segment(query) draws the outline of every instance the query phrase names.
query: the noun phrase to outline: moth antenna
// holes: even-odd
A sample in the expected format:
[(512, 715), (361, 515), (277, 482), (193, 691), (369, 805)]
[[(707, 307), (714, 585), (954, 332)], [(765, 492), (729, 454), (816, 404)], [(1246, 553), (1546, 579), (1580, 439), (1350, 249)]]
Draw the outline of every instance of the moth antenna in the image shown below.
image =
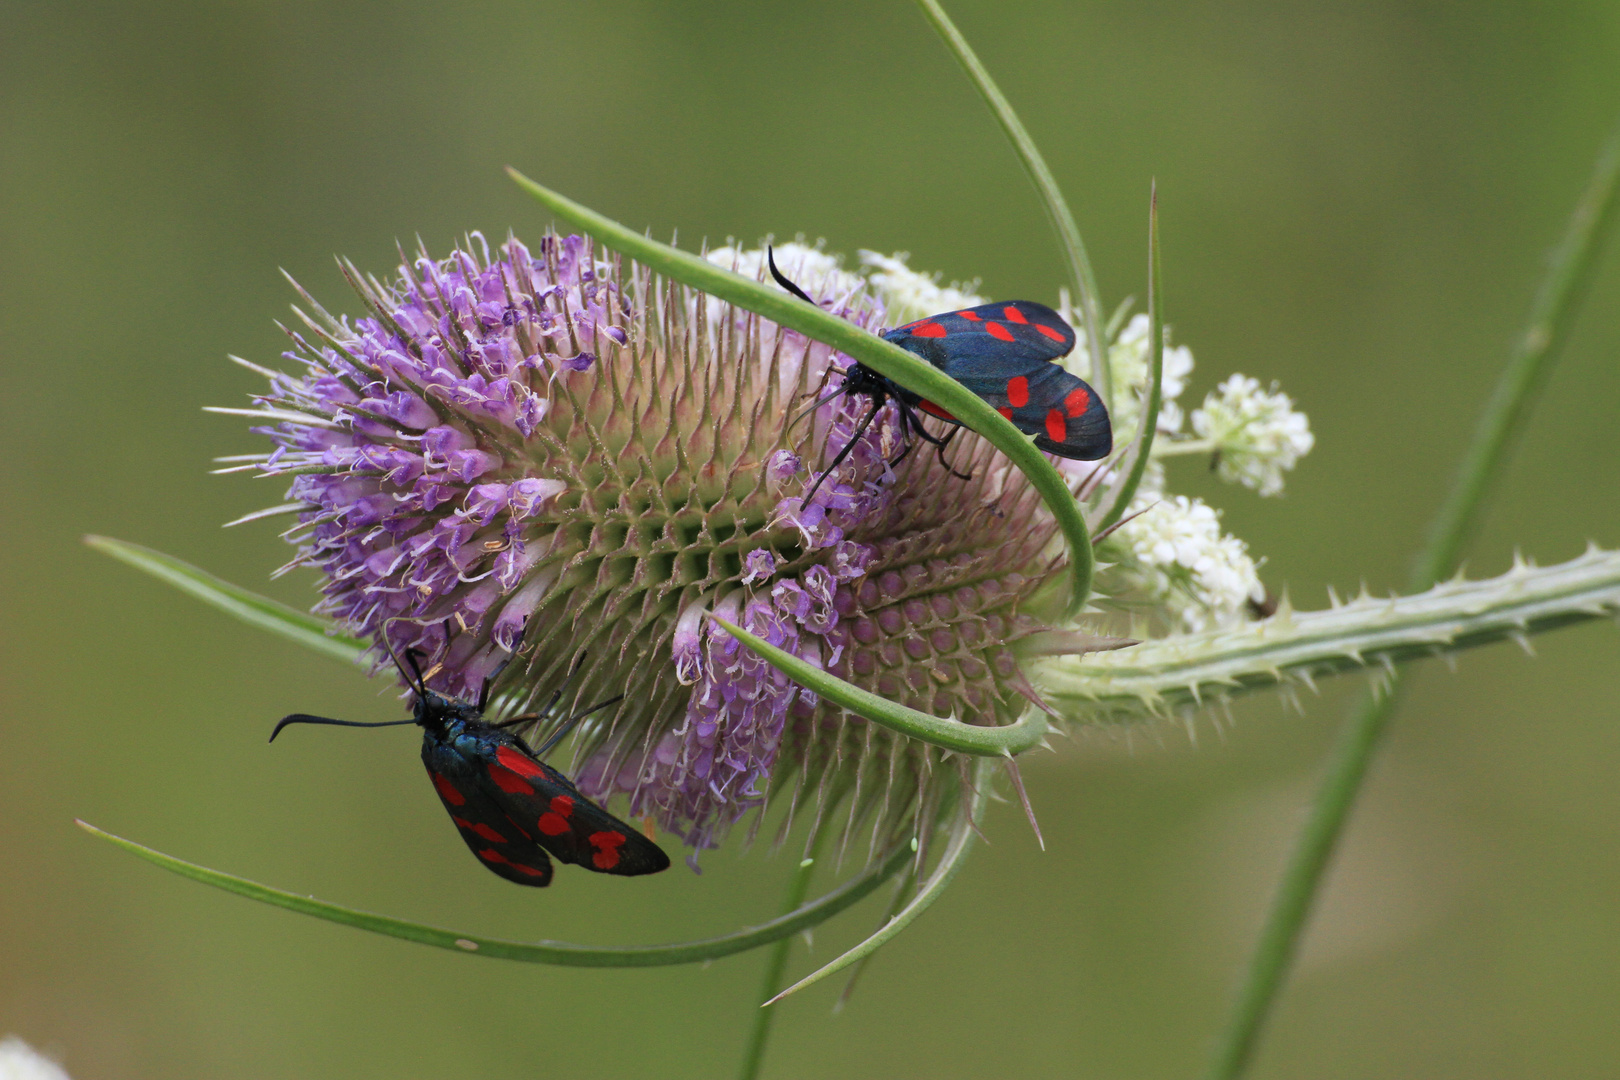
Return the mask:
[(370, 728), (416, 724), (415, 719), (385, 722), (354, 722), (302, 714), (292, 714), (285, 717), (277, 724), (268, 741), (273, 742), (282, 729), (289, 725), (302, 724)]
[(767, 245), (767, 255), (770, 272), (777, 283), (793, 295), (811, 305), (819, 308), (819, 305), (794, 283), (783, 275), (774, 262), (773, 246)]

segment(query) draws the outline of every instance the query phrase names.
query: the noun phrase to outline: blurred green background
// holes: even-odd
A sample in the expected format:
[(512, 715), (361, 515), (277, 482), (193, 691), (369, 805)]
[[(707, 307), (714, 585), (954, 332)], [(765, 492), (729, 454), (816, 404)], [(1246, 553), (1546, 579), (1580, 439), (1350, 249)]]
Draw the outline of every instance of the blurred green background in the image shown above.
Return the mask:
[[(764, 957), (755, 953), (705, 967), (607, 973), (523, 966), (414, 947), (268, 909), (164, 874), (78, 832), (74, 816), (218, 868), (369, 909), (499, 935), (631, 944), (723, 932), (775, 912), (791, 860), (729, 850), (645, 883), (568, 873), (542, 895), (512, 888), (473, 864), (426, 789), (410, 733), (263, 741), (274, 719), (294, 709), (385, 719), (398, 707), (356, 673), (244, 628), (82, 547), (91, 530), (150, 544), (304, 606), (309, 580), (264, 581), (285, 555), (270, 526), (221, 531), (218, 524), (280, 497), (254, 480), (207, 476), (209, 456), (260, 448), (235, 420), (200, 413), (257, 388), (224, 354), (275, 362), (289, 270), (336, 310), (353, 310), (331, 256), (387, 273), (396, 239), (444, 250), (468, 228), (537, 237), (546, 220), (501, 174), (508, 163), (618, 219), (686, 242), (804, 233), (839, 250), (897, 250), (995, 296), (1052, 300), (1063, 270), (1034, 195), (970, 87), (909, 3), (8, 3), (0, 6), (0, 430), (4, 571), (0, 575), (0, 1027), (62, 1056), (75, 1078), (726, 1076), (736, 1068)], [(1610, 3), (951, 3), (951, 9), (1024, 117), (1077, 210), (1109, 305), (1144, 288), (1147, 184), (1160, 182), (1168, 317), (1200, 361), (1189, 404), (1232, 370), (1280, 381), (1310, 415), (1319, 442), (1279, 501), (1216, 486), (1196, 461), (1173, 465), (1173, 486), (1210, 497), (1302, 607), (1324, 603), (1325, 587), (1398, 584), (1620, 100), (1620, 12)], [(873, 964), (848, 1010), (829, 1015), (838, 986), (826, 983), (783, 1005), (766, 1074), (774, 1077), (1188, 1077), (1202, 1062), (1331, 734), (1357, 688), (1343, 683), (1293, 714), (1273, 698), (1244, 702), (1229, 725), (1078, 737), (1025, 771), (1049, 844), (1039, 853), (1015, 806), (994, 807), (983, 846), (944, 901)], [(1620, 734), (1615, 629), (1604, 624), (1540, 639), (1538, 660), (1504, 646), (1424, 669), (1378, 765), (1254, 1076), (1591, 1077), (1620, 1059)], [(1619, 545), (1620, 257), (1610, 255), (1470, 560), (1476, 572), (1501, 571), (1515, 545), (1546, 562), (1575, 555), (1587, 538)], [(872, 902), (815, 935), (823, 961), (879, 918)]]

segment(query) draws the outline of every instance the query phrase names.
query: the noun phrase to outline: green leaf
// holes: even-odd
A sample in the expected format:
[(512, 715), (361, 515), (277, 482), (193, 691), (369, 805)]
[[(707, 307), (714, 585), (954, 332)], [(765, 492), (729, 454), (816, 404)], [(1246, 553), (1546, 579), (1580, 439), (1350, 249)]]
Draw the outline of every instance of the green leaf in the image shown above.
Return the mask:
[(884, 861), (816, 900), (760, 926), (709, 939), (651, 946), (597, 947), (550, 941), (522, 942), (485, 937), (433, 927), (361, 911), (274, 888), (184, 861), (78, 821), (80, 828), (147, 861), (182, 876), (271, 905), (396, 938), (485, 957), (574, 967), (650, 967), (702, 962), (749, 950), (816, 926), (862, 900), (914, 857), (909, 843), (901, 844)]
[(1062, 476), (1036, 447), (996, 410), (957, 381), (907, 351), (813, 305), (676, 248), (659, 243), (542, 186), (509, 167), (511, 178), (560, 220), (671, 279), (762, 316), (829, 345), (941, 407), (996, 446), (1028, 478), (1055, 517), (1068, 545), (1071, 582), (1069, 614), (1077, 614), (1090, 593), (1094, 562), (1089, 536), (1077, 503)]
[(862, 943), (770, 999), (762, 1007), (771, 1005), (824, 978), (867, 958), (909, 926), (940, 896), (963, 866), (978, 830), (988, 798), (994, 764), (988, 760), (980, 760), (974, 770), (973, 789), (962, 805), (958, 820), (938, 864), (913, 897), (897, 915)]
[(1043, 713), (1032, 708), (1015, 724), (999, 727), (983, 727), (940, 718), (904, 706), (862, 689), (816, 667), (720, 617), (710, 615), (712, 620), (774, 667), (831, 702), (870, 721), (913, 738), (953, 751), (980, 756), (1011, 756), (1039, 745), (1049, 729)]
[(338, 632), (334, 624), (236, 586), (172, 556), (136, 544), (90, 534), (83, 539), (87, 545), (170, 584), (184, 592), (246, 623), (271, 632), (333, 658), (358, 664), (367, 648), (363, 642)]

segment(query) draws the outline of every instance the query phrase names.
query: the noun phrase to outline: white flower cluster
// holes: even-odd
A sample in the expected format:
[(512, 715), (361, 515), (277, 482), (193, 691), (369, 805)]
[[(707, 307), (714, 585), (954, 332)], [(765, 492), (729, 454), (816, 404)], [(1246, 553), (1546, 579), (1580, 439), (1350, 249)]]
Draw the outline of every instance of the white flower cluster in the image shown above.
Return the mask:
[[(1109, 361), (1114, 390), (1110, 412), (1114, 425), (1116, 442), (1132, 437), (1139, 423), (1143, 396), (1150, 381), (1150, 321), (1148, 315), (1139, 313), (1133, 317), (1109, 346)], [(1184, 414), (1177, 400), (1185, 387), (1194, 365), (1193, 355), (1186, 346), (1170, 347), (1169, 331), (1166, 327), (1161, 388), (1161, 407), (1155, 431), (1160, 435), (1176, 435), (1182, 432)]]
[(1213, 444), (1217, 458), (1217, 470), (1222, 479), (1257, 490), (1262, 497), (1279, 494), (1283, 487), (1283, 471), (1292, 469), (1300, 457), (1312, 448), (1314, 441), (1306, 415), (1293, 409), (1291, 398), (1272, 387), (1270, 393), (1262, 389), (1257, 379), (1234, 373), (1192, 415), (1192, 427), (1196, 436)]
[(1249, 601), (1259, 604), (1267, 595), (1243, 540), (1221, 532), (1218, 512), (1199, 499), (1148, 493), (1138, 496), (1129, 512), (1139, 515), (1127, 520), (1115, 535), (1127, 554), (1115, 570), (1135, 597), (1153, 602), (1178, 629), (1195, 632), (1244, 620)]
[(0, 1080), (69, 1080), (68, 1074), (55, 1062), (32, 1049), (21, 1039), (15, 1036), (7, 1036), (0, 1044)]
[[(1241, 621), (1249, 617), (1249, 602), (1261, 603), (1267, 594), (1243, 540), (1221, 532), (1218, 512), (1200, 499), (1165, 495), (1162, 458), (1189, 452), (1214, 454), (1221, 477), (1256, 489), (1265, 496), (1282, 489), (1282, 476), (1312, 445), (1307, 419), (1285, 395), (1263, 392), (1256, 380), (1234, 374), (1191, 415), (1192, 433), (1185, 432), (1186, 417), (1179, 400), (1195, 364), (1189, 348), (1169, 345), (1167, 328), (1163, 359), (1162, 396), (1152, 460), (1130, 510), (1141, 515), (1125, 522), (1109, 548), (1118, 561), (1108, 585), (1120, 597), (1154, 604), (1173, 627), (1191, 632)], [(1117, 439), (1133, 437), (1150, 377), (1150, 321), (1144, 313), (1133, 317), (1111, 344), (1109, 356), (1115, 391), (1112, 409)]]
[(906, 266), (907, 252), (886, 256), (868, 250), (860, 250), (862, 266), (868, 267), (868, 279), (875, 295), (887, 306), (889, 323), (900, 325), (922, 317), (961, 308), (981, 305), (989, 301), (971, 292), (973, 286), (958, 282), (942, 287), (938, 282), (938, 275), (925, 275)]

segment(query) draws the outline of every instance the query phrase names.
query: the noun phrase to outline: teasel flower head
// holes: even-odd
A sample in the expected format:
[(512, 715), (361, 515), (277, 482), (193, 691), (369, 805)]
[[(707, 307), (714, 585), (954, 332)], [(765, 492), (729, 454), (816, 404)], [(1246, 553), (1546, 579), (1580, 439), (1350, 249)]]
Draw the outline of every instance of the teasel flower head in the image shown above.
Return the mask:
[[(420, 252), (385, 282), (344, 267), (366, 310), (360, 318), (334, 318), (306, 295), (285, 372), (257, 400), (274, 450), (248, 464), (263, 475), (288, 476), (296, 565), (321, 571), (322, 611), (357, 636), (423, 654), (431, 688), (471, 700), (493, 679), (493, 708), (504, 715), (533, 710), (561, 694), (554, 718), (623, 694), (581, 726), (574, 775), (591, 798), (617, 797), (697, 849), (714, 846), (749, 812), (779, 800), (783, 830), (803, 816), (878, 850), (911, 830), (924, 831), (959, 771), (935, 749), (851, 717), (798, 686), (705, 618), (718, 614), (847, 681), (918, 709), (976, 724), (1011, 723), (1036, 696), (1019, 667), (1021, 649), (1055, 649), (1033, 599), (1058, 570), (1052, 521), (1022, 477), (973, 435), (958, 439), (951, 465), (973, 479), (954, 479), (933, 453), (914, 452), (892, 469), (902, 432), (891, 404), (859, 435), (852, 454), (804, 500), (820, 469), (859, 429), (870, 402), (826, 393), (849, 360), (824, 345), (602, 254), (580, 237), (547, 236), (532, 250), (512, 239), (492, 251), (479, 236), (442, 260)], [(911, 308), (934, 283), (890, 259), (877, 286), (811, 247), (779, 248), (778, 264), (828, 310), (874, 332), (895, 322), (887, 296)], [(713, 251), (712, 260), (763, 278), (759, 251)]]

